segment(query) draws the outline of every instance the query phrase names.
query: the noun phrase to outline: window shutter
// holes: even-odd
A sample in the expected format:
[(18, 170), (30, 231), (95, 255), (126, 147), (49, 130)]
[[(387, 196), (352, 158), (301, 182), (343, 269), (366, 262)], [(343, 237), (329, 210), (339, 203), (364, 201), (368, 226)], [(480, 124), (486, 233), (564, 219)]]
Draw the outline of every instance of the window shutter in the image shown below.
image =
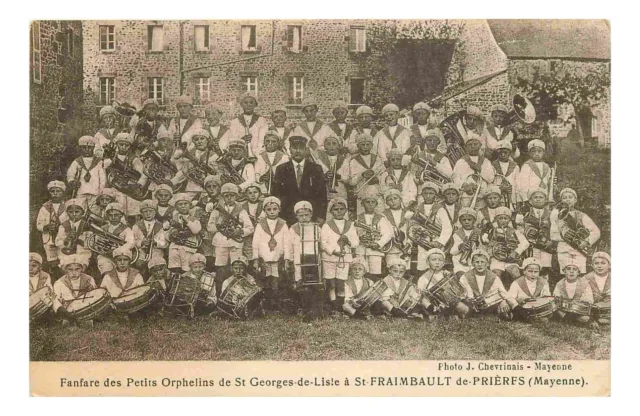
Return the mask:
[(357, 46), (356, 41), (357, 41), (357, 37), (356, 33), (357, 29), (353, 28), (350, 29), (349, 44), (349, 50), (351, 51), (355, 51), (357, 50)]
[(153, 26), (148, 26), (148, 50), (152, 50), (153, 46)]
[(295, 30), (293, 26), (288, 26), (287, 33), (287, 44), (288, 48), (293, 48), (294, 44), (294, 30)]
[(285, 77), (287, 89), (287, 102), (290, 103), (294, 103), (293, 81), (293, 76), (288, 76), (286, 77)]

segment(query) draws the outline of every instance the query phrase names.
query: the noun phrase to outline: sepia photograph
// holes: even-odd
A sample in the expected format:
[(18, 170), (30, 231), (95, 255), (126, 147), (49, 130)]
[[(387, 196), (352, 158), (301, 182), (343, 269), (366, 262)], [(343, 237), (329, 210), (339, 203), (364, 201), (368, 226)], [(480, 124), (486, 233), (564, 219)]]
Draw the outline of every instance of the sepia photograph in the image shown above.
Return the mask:
[(29, 351), (30, 362), (273, 361), (281, 362), (494, 360), (499, 361), (611, 360), (611, 90), (610, 22), (606, 20), (427, 20), (34, 20), (30, 22)]

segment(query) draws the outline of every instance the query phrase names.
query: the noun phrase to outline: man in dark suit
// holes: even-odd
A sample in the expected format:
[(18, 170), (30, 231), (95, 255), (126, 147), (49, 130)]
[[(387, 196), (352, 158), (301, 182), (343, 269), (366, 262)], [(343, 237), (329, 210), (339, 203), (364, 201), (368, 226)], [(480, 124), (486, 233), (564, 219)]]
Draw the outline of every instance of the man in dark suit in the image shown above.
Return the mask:
[(280, 199), (282, 204), (281, 217), (286, 220), (288, 225), (292, 225), (297, 221), (293, 209), (296, 203), (303, 200), (309, 201), (313, 205), (314, 221), (324, 220), (327, 206), (327, 197), (325, 177), (321, 166), (305, 158), (308, 152), (306, 138), (301, 136), (293, 136), (289, 138), (291, 149), (291, 160), (277, 167), (272, 188), (272, 194)]

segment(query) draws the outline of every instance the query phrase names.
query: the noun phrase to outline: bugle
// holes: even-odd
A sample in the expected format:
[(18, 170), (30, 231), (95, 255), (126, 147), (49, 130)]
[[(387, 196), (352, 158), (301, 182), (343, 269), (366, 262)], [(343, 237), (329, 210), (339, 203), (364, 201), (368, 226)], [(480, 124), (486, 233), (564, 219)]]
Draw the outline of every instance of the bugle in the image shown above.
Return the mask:
[(463, 248), (460, 252), (460, 256), (459, 260), (460, 264), (465, 266), (469, 266), (469, 260), (472, 253), (478, 248), (480, 239), (480, 234), (479, 236), (475, 229), (471, 233), (463, 243)]
[(465, 182), (466, 184), (469, 179), (470, 178), (475, 180), (474, 182), (476, 186), (476, 188), (473, 196), (470, 203), (469, 207), (473, 209), (475, 209), (476, 204), (478, 199), (481, 187), (483, 181), (482, 177), (478, 174), (474, 173), (475, 174), (468, 175), (464, 182)]

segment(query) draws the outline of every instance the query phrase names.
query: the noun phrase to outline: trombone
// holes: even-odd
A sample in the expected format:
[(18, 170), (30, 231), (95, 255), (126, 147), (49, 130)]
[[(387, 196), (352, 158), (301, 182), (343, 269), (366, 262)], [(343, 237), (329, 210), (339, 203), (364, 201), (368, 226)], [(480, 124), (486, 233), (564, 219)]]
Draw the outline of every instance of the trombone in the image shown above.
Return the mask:
[(360, 182), (356, 187), (355, 191), (353, 192), (357, 195), (366, 185), (374, 178), (375, 178), (382, 173), (382, 171), (386, 168), (384, 164), (383, 164), (376, 170), (372, 176), (365, 180)]

